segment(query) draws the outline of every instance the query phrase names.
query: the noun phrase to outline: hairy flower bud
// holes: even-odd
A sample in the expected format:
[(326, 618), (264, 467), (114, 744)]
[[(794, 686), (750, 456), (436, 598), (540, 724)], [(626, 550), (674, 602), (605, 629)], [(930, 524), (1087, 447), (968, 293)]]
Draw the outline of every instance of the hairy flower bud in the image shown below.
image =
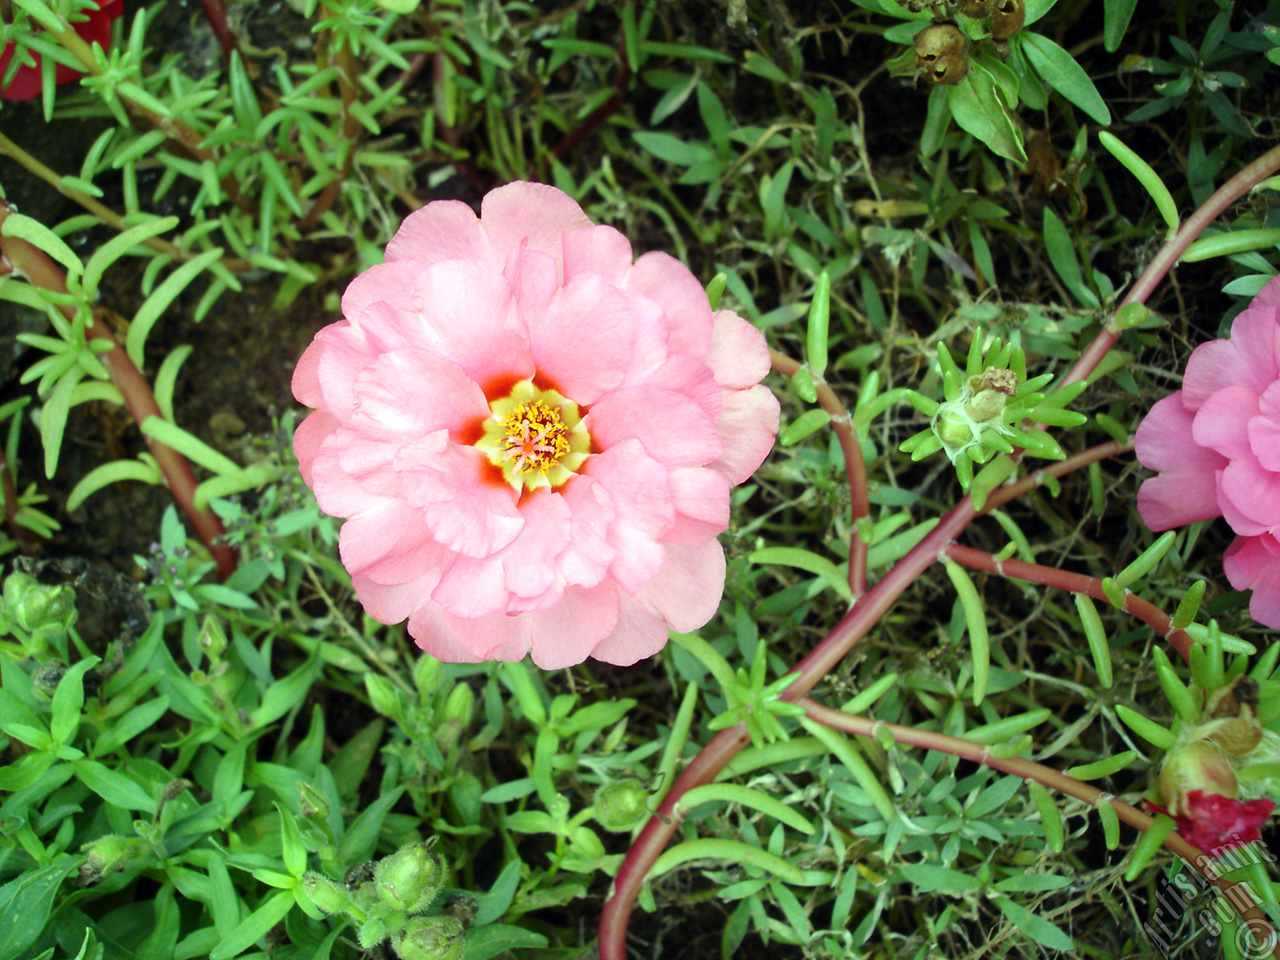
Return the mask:
[(351, 905), (349, 894), (342, 885), (323, 875), (309, 871), (303, 875), (301, 882), (303, 891), (315, 906), (326, 913), (333, 914), (345, 912)]
[(6, 611), (16, 624), (29, 634), (38, 653), (48, 640), (69, 630), (76, 620), (75, 591), (67, 584), (57, 586), (40, 584), (34, 577), (16, 570), (5, 579), (3, 597)]
[(638, 780), (627, 778), (607, 783), (597, 790), (593, 803), (595, 819), (606, 829), (613, 832), (628, 831), (648, 815), (646, 804), (650, 792)]
[(465, 931), (461, 922), (452, 916), (414, 917), (392, 941), (393, 949), (402, 960), (461, 960), (465, 946)]
[(444, 881), (446, 868), (441, 858), (430, 850), (435, 844), (435, 837), (425, 842), (407, 845), (378, 863), (375, 876), (377, 894), (383, 903), (396, 910), (408, 914), (418, 913), (431, 905)]

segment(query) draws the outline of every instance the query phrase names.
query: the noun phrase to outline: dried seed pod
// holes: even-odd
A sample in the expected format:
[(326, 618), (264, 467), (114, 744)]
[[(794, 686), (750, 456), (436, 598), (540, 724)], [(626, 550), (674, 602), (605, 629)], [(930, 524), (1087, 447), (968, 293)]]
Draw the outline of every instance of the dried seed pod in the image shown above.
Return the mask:
[(992, 38), (996, 40), (1006, 40), (1020, 32), (1023, 28), (1026, 14), (1024, 0), (997, 0), (995, 7), (995, 14), (991, 28)]
[(995, 8), (996, 0), (959, 0), (955, 10), (960, 14), (977, 19), (984, 19), (992, 15)]
[(956, 85), (967, 75), (967, 38), (954, 24), (932, 24), (917, 34), (914, 41), (916, 74), (917, 79), (924, 77), (931, 84)]

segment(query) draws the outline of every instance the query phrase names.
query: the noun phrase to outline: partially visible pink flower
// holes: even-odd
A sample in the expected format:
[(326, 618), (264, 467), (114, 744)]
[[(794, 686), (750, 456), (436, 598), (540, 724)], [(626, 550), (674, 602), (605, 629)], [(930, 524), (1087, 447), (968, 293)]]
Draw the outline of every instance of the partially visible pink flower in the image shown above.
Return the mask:
[(1280, 444), (1280, 277), (1271, 280), (1232, 324), (1230, 340), (1214, 340), (1197, 347), (1188, 361), (1182, 389), (1157, 402), (1139, 427), (1134, 443), (1139, 462), (1160, 474), (1144, 482), (1138, 493), (1138, 510), (1150, 529), (1158, 531), (1223, 515), (1237, 535), (1223, 565), (1235, 589), (1252, 589), (1251, 616), (1269, 627), (1280, 628)]
[[(109, 48), (112, 22), (124, 13), (123, 0), (96, 0), (99, 9), (83, 11), (88, 19), (73, 23), (72, 27), (79, 36), (89, 44), (96, 43), (105, 50)], [(24, 101), (33, 99), (40, 94), (42, 87), (40, 64), (40, 54), (32, 52), (35, 66), (19, 65), (12, 82), (0, 89), (0, 97), (12, 101)], [(55, 65), (55, 84), (62, 85), (82, 77), (82, 73), (60, 63)], [(8, 43), (0, 54), (0, 79), (4, 75), (14, 54), (14, 43)]]
[(342, 299), (345, 319), (321, 330), (300, 361), (292, 382), (296, 398), (315, 409), (294, 435), (300, 467), (326, 513), (348, 518), (340, 533), (340, 555), (368, 614), (389, 624), (408, 618), (408, 631), (426, 652), (448, 661), (517, 660), (529, 653), (540, 668), (564, 667), (591, 658), (626, 665), (658, 652), (672, 629), (691, 632), (715, 614), (724, 587), (724, 556), (716, 538), (728, 525), (730, 489), (753, 473), (771, 448), (780, 416), (777, 400), (760, 382), (771, 366), (760, 331), (730, 311), (711, 312), (701, 286), (687, 268), (663, 252), (634, 257), (628, 240), (610, 226), (593, 226), (575, 201), (551, 186), (515, 182), (485, 196), (480, 219), (460, 201), (435, 201), (408, 217), (387, 248), (387, 262), (355, 278)]
[[(1178, 834), (1193, 846), (1212, 856), (1217, 856), (1230, 847), (1247, 844), (1260, 839), (1259, 827), (1266, 824), (1275, 805), (1270, 799), (1262, 798), (1244, 801), (1201, 791), (1192, 791), (1186, 795), (1186, 810), (1175, 817)], [(1169, 814), (1165, 808), (1148, 800), (1146, 805), (1156, 812)]]

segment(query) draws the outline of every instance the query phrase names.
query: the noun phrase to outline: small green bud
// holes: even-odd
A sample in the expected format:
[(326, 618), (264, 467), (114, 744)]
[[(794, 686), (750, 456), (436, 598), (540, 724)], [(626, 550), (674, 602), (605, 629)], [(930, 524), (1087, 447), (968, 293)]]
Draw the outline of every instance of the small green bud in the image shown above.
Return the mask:
[(605, 783), (595, 794), (593, 805), (595, 819), (607, 830), (614, 832), (628, 831), (648, 815), (646, 802), (650, 793), (640, 781), (628, 778)]
[(463, 730), (470, 724), (475, 702), (475, 696), (469, 685), (464, 682), (459, 682), (450, 693), (444, 706), (440, 722), (435, 731), (436, 744), (442, 752), (447, 754), (454, 749)]
[(444, 882), (446, 869), (440, 857), (431, 851), (436, 842), (434, 837), (425, 842), (407, 845), (379, 862), (376, 869), (375, 880), (378, 896), (385, 905), (407, 914), (419, 913), (431, 905)]
[(955, 411), (947, 411), (940, 414), (934, 424), (934, 430), (939, 439), (948, 447), (961, 447), (968, 443), (973, 437), (973, 433), (965, 418)]
[(437, 688), (441, 681), (443, 667), (441, 661), (424, 653), (414, 665), (413, 672), (415, 685), (424, 703)]
[(462, 924), (455, 918), (450, 916), (418, 917), (409, 921), (400, 935), (392, 941), (393, 948), (401, 960), (461, 960), (465, 946), (465, 931)]
[(372, 706), (378, 713), (398, 721), (402, 715), (402, 709), (400, 699), (394, 686), (382, 676), (370, 673), (365, 675), (365, 685)]
[(208, 615), (203, 619), (197, 639), (199, 647), (211, 663), (216, 663), (220, 660), (228, 645), (226, 634), (218, 618), (212, 615)]
[(1120, 330), (1128, 330), (1143, 323), (1151, 316), (1151, 312), (1143, 303), (1129, 303), (1119, 309), (1114, 317), (1114, 326)]
[(342, 885), (323, 875), (309, 871), (303, 875), (301, 881), (303, 891), (315, 906), (326, 913), (335, 914), (347, 911), (351, 904), (348, 893)]
[(34, 577), (15, 571), (6, 578), (3, 593), (5, 606), (16, 623), (42, 645), (49, 638), (63, 634), (74, 624), (76, 618), (75, 593), (70, 585), (53, 586), (40, 584)]
[(81, 851), (86, 857), (86, 867), (93, 871), (98, 879), (125, 868), (131, 858), (137, 854), (147, 841), (136, 838), (130, 838), (114, 834), (109, 834), (89, 843), (82, 845)]
[(313, 817), (322, 820), (327, 819), (330, 811), (330, 803), (316, 788), (303, 781), (299, 781), (298, 786), (300, 797), (300, 807), (301, 815), (308, 818)]
[(357, 937), (359, 943), (362, 949), (371, 950), (385, 939), (387, 935), (386, 921), (382, 916), (372, 915), (360, 926)]

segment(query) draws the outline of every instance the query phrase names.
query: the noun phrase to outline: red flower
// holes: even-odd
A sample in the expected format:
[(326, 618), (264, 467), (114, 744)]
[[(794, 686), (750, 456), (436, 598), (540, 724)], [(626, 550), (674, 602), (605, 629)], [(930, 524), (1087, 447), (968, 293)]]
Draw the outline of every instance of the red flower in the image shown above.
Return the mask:
[[(71, 24), (76, 33), (89, 44), (98, 43), (105, 51), (109, 45), (112, 22), (124, 13), (123, 0), (97, 0), (99, 9), (84, 11), (89, 19)], [(42, 85), (41, 81), (40, 54), (32, 52), (35, 66), (20, 65), (12, 81), (0, 90), (0, 97), (12, 101), (28, 101), (40, 95)], [(55, 69), (55, 83), (61, 85), (75, 80), (83, 76), (80, 72), (59, 63)], [(14, 43), (8, 43), (0, 54), (0, 78), (4, 75), (14, 54)]]
[[(1178, 833), (1189, 843), (1211, 856), (1216, 856), (1229, 847), (1246, 844), (1260, 839), (1259, 827), (1266, 823), (1275, 805), (1270, 799), (1261, 798), (1248, 801), (1242, 801), (1198, 790), (1185, 793), (1183, 813), (1175, 817)], [(1148, 800), (1148, 807), (1158, 812), (1168, 814), (1167, 809)]]

